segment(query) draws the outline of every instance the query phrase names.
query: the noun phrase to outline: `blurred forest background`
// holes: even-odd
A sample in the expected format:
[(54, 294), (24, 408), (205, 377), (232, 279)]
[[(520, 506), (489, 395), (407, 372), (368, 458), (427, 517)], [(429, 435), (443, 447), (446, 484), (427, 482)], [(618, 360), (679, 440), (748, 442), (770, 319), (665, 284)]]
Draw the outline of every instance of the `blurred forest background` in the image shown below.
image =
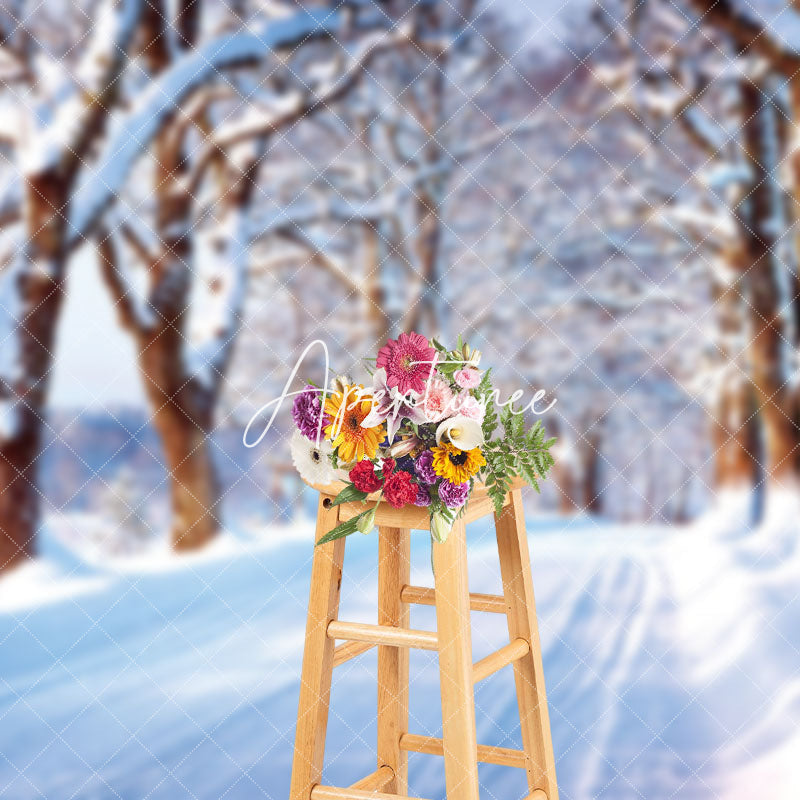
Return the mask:
[(115, 547), (125, 527), (161, 536), (169, 525), (178, 548), (199, 547), (235, 519), (286, 515), (298, 497), (282, 434), (252, 455), (236, 439), (254, 409), (278, 394), (298, 354), (315, 337), (328, 341), (335, 370), (358, 373), (358, 359), (401, 330), (466, 336), (509, 387), (541, 386), (559, 401), (547, 422), (561, 441), (558, 475), (542, 502), (567, 513), (578, 509), (626, 520), (686, 521), (708, 506), (723, 489), (753, 490), (751, 512), (756, 519), (771, 488), (793, 489), (798, 469), (798, 210), (800, 171), (793, 126), (800, 111), (800, 55), (794, 48), (791, 9), (726, 2), (586, 2), (558, 5), (344, 3), (335, 9), (246, 2), (47, 2), (36, 7), (8, 0), (0, 15), (2, 362), (0, 366), (0, 562), (5, 567), (34, 551), (41, 515), (102, 510)]
[[(678, 536), (721, 513), (742, 535), (779, 516), (787, 532), (778, 561), (796, 552), (800, 442), (800, 7), (780, 0), (352, 0), (316, 5), (278, 0), (4, 0), (0, 5), (0, 569), (10, 609), (19, 607), (16, 573), (60, 559), (68, 576), (95, 579), (86, 566), (168, 547), (202, 553), (227, 536), (248, 541), (284, 536), (312, 503), (288, 460), (288, 407), (261, 446), (248, 451), (240, 437), (255, 410), (278, 396), (300, 352), (315, 338), (327, 341), (334, 371), (361, 376), (361, 358), (404, 329), (466, 341), (482, 351), (504, 393), (542, 388), (559, 402), (543, 421), (559, 439), (554, 477), (530, 506), (559, 534), (617, 524), (627, 540)], [(27, 614), (9, 620), (3, 662), (24, 677), (4, 679), (10, 720), (23, 701), (35, 710), (17, 724), (38, 726), (33, 687), (82, 639), (53, 644), (60, 622)], [(630, 751), (597, 766), (597, 782), (568, 775), (563, 797), (668, 797), (668, 791), (601, 776), (612, 760), (618, 778), (635, 759)], [(681, 797), (729, 796), (701, 772), (717, 745), (702, 754), (691, 737), (678, 744)], [(557, 756), (593, 740), (569, 712), (558, 683), (553, 714)], [(0, 771), (16, 782), (9, 797), (33, 797), (61, 773), (47, 768), (32, 784), (2, 741)], [(109, 797), (108, 772), (80, 750), (91, 770), (78, 796)], [(169, 611), (159, 603), (171, 590), (164, 584), (152, 594), (156, 625), (175, 625), (192, 600)], [(24, 649), (8, 649), (26, 631), (49, 652), (36, 673)], [(793, 676), (800, 661), (795, 629), (773, 643)], [(557, 639), (587, 670), (589, 633), (569, 640), (570, 626)], [(746, 636), (781, 626), (780, 609), (797, 606), (796, 588)], [(626, 550), (625, 567), (605, 588), (637, 586)], [(615, 615), (624, 631), (644, 605), (644, 595)], [(800, 719), (798, 682), (779, 707)], [(263, 566), (276, 591), (289, 580), (268, 558)], [(30, 598), (34, 606), (53, 588), (47, 571)], [(314, 355), (302, 377), (321, 380), (322, 361)], [(664, 699), (664, 725), (686, 697)], [(557, 593), (541, 613), (546, 642)], [(304, 575), (310, 537), (300, 559), (287, 574)], [(712, 607), (720, 620), (739, 606), (725, 602)], [(604, 588), (579, 571), (595, 601)], [(167, 781), (164, 796), (184, 796)]]

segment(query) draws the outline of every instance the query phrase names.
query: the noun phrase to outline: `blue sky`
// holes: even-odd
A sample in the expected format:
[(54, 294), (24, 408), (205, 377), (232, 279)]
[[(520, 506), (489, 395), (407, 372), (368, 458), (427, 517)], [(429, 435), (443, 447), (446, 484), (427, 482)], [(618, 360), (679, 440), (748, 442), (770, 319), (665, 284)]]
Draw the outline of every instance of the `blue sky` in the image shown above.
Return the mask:
[(130, 337), (120, 329), (109, 294), (104, 284), (91, 251), (87, 248), (75, 256), (69, 272), (68, 290), (58, 333), (52, 382), (51, 402), (56, 406), (79, 407), (101, 404), (120, 405), (142, 405), (143, 395), (135, 364), (135, 352)]

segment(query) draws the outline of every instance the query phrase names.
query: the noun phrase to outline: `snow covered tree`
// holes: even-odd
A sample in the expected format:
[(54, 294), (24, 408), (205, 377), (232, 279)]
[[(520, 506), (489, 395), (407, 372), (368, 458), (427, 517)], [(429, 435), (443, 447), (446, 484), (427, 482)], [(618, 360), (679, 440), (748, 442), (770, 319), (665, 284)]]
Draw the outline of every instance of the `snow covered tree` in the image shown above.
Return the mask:
[[(799, 207), (791, 170), (788, 181), (784, 163), (793, 164), (786, 128), (800, 51), (768, 24), (769, 10), (756, 4), (748, 9), (735, 2), (693, 1), (677, 4), (654, 1), (640, 4), (619, 3), (615, 13), (600, 5), (596, 17), (616, 47), (616, 56), (597, 74), (614, 95), (614, 102), (626, 106), (652, 137), (649, 148), (668, 160), (677, 151), (692, 167), (694, 190), (661, 198), (667, 208), (667, 220), (678, 236), (690, 238), (704, 257), (716, 321), (709, 360), (687, 383), (704, 397), (712, 414), (717, 484), (719, 488), (754, 486), (765, 474), (768, 488), (797, 488), (800, 439), (797, 411), (797, 246), (788, 233), (797, 226)], [(675, 143), (678, 131), (685, 137), (685, 144)]]
[[(35, 59), (34, 38), (26, 27), (17, 23), (12, 9), (2, 21), (7, 31), (3, 44), (4, 68), (10, 72), (3, 84), (5, 118), (4, 142), (16, 160), (7, 168), (2, 200), (6, 267), (3, 276), (5, 305), (13, 317), (4, 348), (0, 392), (3, 422), (0, 443), (0, 569), (9, 566), (33, 551), (39, 505), (37, 471), (43, 436), (45, 406), (56, 329), (70, 254), (82, 243), (83, 231), (76, 231), (70, 223), (74, 195), (82, 168), (105, 133), (110, 110), (117, 104), (123, 70), (140, 22), (142, 2), (130, 1), (103, 5), (94, 31), (73, 72), (56, 71), (46, 55)], [(26, 3), (19, 3), (15, 10), (22, 18), (31, 13)]]
[[(246, 21), (212, 3), (104, 0), (93, 13), (81, 7), (80, 23), (64, 37), (55, 20), (43, 20), (63, 41), (65, 63), (81, 48), (70, 47), (70, 35), (90, 41), (72, 70), (63, 68), (34, 46), (36, 40), (11, 12), (1, 20), (9, 32), (3, 39), (4, 109), (13, 110), (3, 129), (3, 144), (10, 150), (8, 178), (0, 204), (8, 263), (2, 275), (5, 304), (13, 313), (0, 376), (0, 569), (32, 553), (40, 506), (37, 478), (55, 336), (70, 257), (86, 242), (95, 243), (122, 320), (136, 338), (141, 369), (171, 473), (175, 546), (189, 548), (205, 542), (217, 528), (217, 491), (207, 445), (214, 409), (238, 327), (245, 286), (249, 240), (246, 212), (269, 137), (341, 95), (374, 54), (407, 39), (411, 17), (371, 3), (312, 7), (271, 4), (254, 13), (242, 6)], [(190, 340), (190, 309), (201, 273), (219, 311), (199, 341)], [(214, 265), (200, 268), (193, 230), (210, 234), (206, 256)], [(19, 17), (31, 15), (26, 3), (19, 3)], [(127, 181), (136, 166), (137, 182)]]

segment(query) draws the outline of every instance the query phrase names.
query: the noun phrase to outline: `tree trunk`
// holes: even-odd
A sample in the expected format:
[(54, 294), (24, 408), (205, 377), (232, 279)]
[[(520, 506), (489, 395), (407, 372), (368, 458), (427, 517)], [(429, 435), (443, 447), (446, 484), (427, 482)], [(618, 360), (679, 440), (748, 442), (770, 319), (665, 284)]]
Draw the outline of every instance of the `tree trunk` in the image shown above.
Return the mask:
[(201, 547), (217, 534), (219, 526), (218, 518), (219, 488), (208, 445), (210, 431), (201, 427), (178, 402), (171, 402), (163, 407), (156, 413), (154, 421), (162, 440), (166, 463), (170, 473), (170, 491), (172, 511), (171, 543), (174, 549), (180, 551), (192, 550)]
[(558, 508), (560, 513), (565, 514), (573, 513), (577, 509), (578, 505), (575, 500), (575, 478), (570, 462), (558, 460), (553, 468), (554, 483), (558, 490)]
[[(220, 490), (209, 444), (214, 425), (214, 413), (238, 328), (238, 318), (230, 320), (230, 328), (222, 331), (218, 351), (209, 355), (211, 363), (204, 365), (202, 375), (194, 375), (187, 366), (189, 346), (187, 328), (195, 254), (190, 236), (192, 197), (177, 185), (184, 172), (183, 142), (174, 140), (167, 132), (155, 145), (155, 158), (157, 169), (157, 225), (164, 250), (150, 270), (152, 278), (150, 304), (157, 317), (156, 325), (137, 329), (139, 363), (154, 416), (154, 421), (162, 440), (170, 482), (173, 517), (171, 539), (175, 550), (191, 550), (206, 544), (219, 530), (218, 509)], [(226, 173), (222, 162), (216, 165), (221, 199), (217, 213), (223, 218), (232, 213), (236, 229), (224, 231), (228, 237), (234, 237), (233, 251), (224, 250), (216, 255), (224, 267), (235, 271), (242, 268), (239, 238), (242, 212), (250, 202), (259, 155), (249, 167), (234, 177)]]
[[(789, 110), (791, 119), (794, 124), (784, 124), (784, 152), (788, 151), (790, 155), (789, 160), (791, 186), (788, 194), (787, 217), (795, 226), (794, 249), (794, 271), (792, 277), (792, 304), (793, 344), (796, 350), (800, 348), (800, 138), (796, 133), (800, 120), (800, 77), (795, 73), (789, 81)], [(800, 387), (795, 386), (792, 392), (791, 403), (792, 418), (796, 426), (800, 426)], [(800, 456), (795, 461), (795, 467), (800, 477)]]
[(175, 550), (190, 550), (205, 545), (218, 531), (217, 506), (219, 499), (219, 489), (208, 445), (213, 423), (215, 392), (186, 370), (187, 326), (194, 254), (190, 236), (191, 198), (177, 187), (185, 172), (182, 140), (177, 142), (168, 129), (154, 143), (154, 158), (156, 169), (156, 224), (163, 250), (149, 270), (151, 278), (150, 303), (156, 317), (154, 325), (136, 330), (139, 365), (152, 411), (154, 423), (163, 444), (165, 460), (169, 473), (172, 517), (171, 542)]
[(390, 335), (390, 320), (385, 308), (385, 294), (381, 279), (383, 265), (382, 260), (381, 232), (378, 227), (379, 223), (375, 221), (364, 226), (365, 287), (366, 318), (374, 339), (373, 348), (378, 349), (385, 344)]
[[(382, 241), (386, 234), (380, 219), (375, 219), (363, 225), (364, 241), (364, 286), (365, 316), (374, 338), (373, 347), (378, 349), (385, 344), (392, 332), (392, 324), (387, 311), (386, 294), (383, 282), (384, 271), (386, 270), (388, 257), (385, 245)], [(357, 123), (361, 147), (367, 160), (372, 159), (372, 167), (368, 172), (368, 180), (365, 188), (368, 198), (377, 196), (381, 188), (377, 176), (378, 169), (382, 166), (374, 156), (377, 147), (372, 140), (370, 118), (362, 115), (358, 119)]]
[(600, 422), (595, 423), (595, 429), (586, 434), (583, 444), (582, 473), (582, 506), (585, 511), (592, 513), (599, 513), (602, 509), (602, 493), (600, 485), (601, 467), (600, 449), (602, 444), (602, 432), (596, 429)]
[(570, 437), (564, 432), (568, 427), (565, 420), (562, 424), (561, 417), (554, 417), (549, 424), (549, 433), (558, 440), (552, 452), (555, 462), (552, 471), (552, 478), (558, 493), (558, 509), (561, 514), (569, 514), (575, 512), (578, 507), (576, 500), (576, 481), (574, 471), (574, 458), (573, 447)]
[(439, 268), (441, 241), (441, 223), (440, 216), (441, 210), (432, 192), (421, 192), (417, 200), (417, 222), (418, 233), (416, 245), (420, 277), (422, 282), (421, 295), (409, 318), (408, 329), (420, 331), (430, 336), (438, 332), (444, 325), (444, 302), (440, 295), (443, 290), (440, 280), (441, 276)]
[[(755, 452), (753, 445), (761, 421), (756, 414), (751, 381), (746, 373), (746, 365), (732, 342), (742, 338), (743, 331), (747, 329), (748, 315), (741, 293), (741, 280), (735, 280), (732, 285), (714, 291), (714, 304), (718, 312), (718, 326), (721, 340), (716, 344), (720, 353), (719, 361), (727, 370), (714, 411), (712, 423), (712, 441), (715, 457), (715, 487), (720, 488), (750, 488), (755, 484), (756, 474)], [(728, 260), (738, 276), (744, 272), (741, 246), (737, 243), (728, 251)]]
[(775, 160), (772, 152), (776, 145), (769, 115), (775, 111), (770, 102), (765, 105), (763, 89), (747, 80), (742, 82), (742, 113), (744, 120), (744, 147), (753, 176), (751, 192), (746, 202), (747, 214), (745, 221), (747, 265), (745, 280), (750, 311), (749, 352), (753, 383), (764, 428), (765, 446), (765, 470), (769, 481), (789, 486), (794, 483), (795, 463), (800, 436), (792, 418), (792, 406), (786, 372), (788, 349), (791, 345), (786, 334), (786, 320), (791, 308), (784, 307), (786, 300), (779, 271), (782, 267), (776, 263), (773, 254), (777, 237), (775, 179), (771, 174), (770, 166)]
[(752, 411), (748, 397), (750, 393), (750, 386), (742, 380), (742, 384), (725, 388), (719, 400), (716, 413), (712, 423), (712, 443), (715, 453), (715, 486), (720, 489), (731, 488), (735, 489), (752, 487), (755, 483), (756, 467), (751, 446), (754, 435), (754, 429), (758, 428), (756, 418), (748, 419)]
[(184, 341), (182, 331), (183, 312), (174, 317), (163, 319), (163, 323), (153, 330), (140, 331), (137, 337), (139, 365), (153, 414), (153, 421), (161, 439), (169, 477), (172, 515), (171, 542), (175, 550), (189, 550), (202, 546), (218, 532), (219, 488), (208, 444), (213, 426), (213, 394), (195, 378), (187, 377), (183, 367)]
[(6, 401), (12, 409), (9, 436), (0, 439), (0, 570), (19, 563), (34, 554), (36, 533), (40, 518), (39, 465), (45, 420), (45, 405), (53, 358), (55, 333), (62, 303), (65, 265), (64, 236), (69, 181), (54, 170), (30, 178), (26, 190), (26, 228), (29, 233), (23, 251), (16, 256), (24, 260), (17, 279), (20, 283), (17, 289), (22, 302), (14, 340), (3, 346), (17, 349), (14, 359), (16, 373), (3, 381), (2, 389)]
[[(442, 218), (445, 181), (441, 176), (435, 175), (423, 182), (416, 194), (416, 213), (417, 227), (416, 247), (422, 294), (408, 316), (407, 330), (417, 330), (429, 336), (439, 332), (444, 333), (446, 327), (447, 305), (441, 280)], [(427, 142), (424, 148), (423, 169), (436, 167), (443, 155), (437, 136), (441, 128), (444, 116), (445, 75), (447, 64), (447, 53), (443, 48), (435, 57), (426, 101), (427, 109), (417, 109), (418, 121), (425, 132)], [(440, 22), (437, 11), (430, 11), (431, 25), (435, 30)]]
[(0, 571), (18, 564), (35, 553), (35, 539), (40, 513), (37, 460), (40, 450), (42, 421), (33, 413), (25, 409), (23, 414), (17, 413), (17, 434), (0, 444)]

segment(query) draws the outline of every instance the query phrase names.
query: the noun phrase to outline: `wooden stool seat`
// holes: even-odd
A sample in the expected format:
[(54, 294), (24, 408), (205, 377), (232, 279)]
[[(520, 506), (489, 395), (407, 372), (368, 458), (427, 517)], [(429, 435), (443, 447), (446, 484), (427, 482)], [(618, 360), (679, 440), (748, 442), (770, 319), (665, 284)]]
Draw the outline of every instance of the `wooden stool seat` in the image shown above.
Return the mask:
[[(429, 530), (428, 509), (413, 507), (395, 509), (381, 501), (374, 520), (379, 529), (378, 624), (350, 622), (338, 619), (345, 537), (316, 547), (313, 561), (290, 796), (290, 800), (408, 800), (408, 752), (435, 754), (444, 757), (447, 800), (479, 800), (478, 763), (492, 763), (526, 770), (529, 795), (524, 800), (557, 800), (558, 794), (521, 494), (522, 481), (516, 481), (507, 495), (502, 513), (497, 515), (483, 485), (476, 485), (467, 508), (444, 543), (433, 543), (434, 589), (410, 585), (410, 530)], [(376, 771), (349, 787), (343, 788), (322, 785), (322, 771), (333, 668), (377, 646), (378, 652), (378, 761)], [(473, 685), (509, 665), (513, 665), (524, 749), (520, 750), (477, 744)], [(424, 736), (408, 731), (409, 648), (437, 651), (439, 655), (442, 713), (442, 738)], [(503, 588), (502, 596), (468, 592), (465, 523), (494, 513)], [(472, 661), (470, 611), (506, 614), (510, 642), (479, 661)], [(361, 503), (331, 504), (344, 483), (313, 487), (320, 492), (316, 539), (365, 509)], [(437, 631), (414, 630), (409, 625), (411, 604), (436, 606)]]

